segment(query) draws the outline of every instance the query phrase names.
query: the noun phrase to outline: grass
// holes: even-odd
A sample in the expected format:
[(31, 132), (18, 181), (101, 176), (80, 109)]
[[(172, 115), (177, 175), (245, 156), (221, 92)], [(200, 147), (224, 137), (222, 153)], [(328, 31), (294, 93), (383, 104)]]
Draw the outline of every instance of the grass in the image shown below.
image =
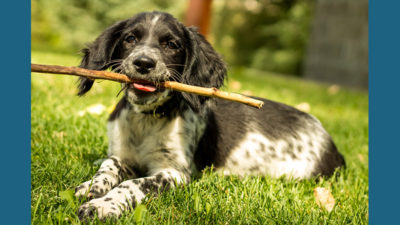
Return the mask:
[[(270, 73), (243, 68), (230, 69), (230, 80), (225, 89), (237, 92), (244, 92), (282, 102), (295, 106), (300, 104), (309, 106), (309, 112), (319, 118), (334, 139), (340, 151), (345, 157), (347, 166), (337, 178), (324, 178), (314, 180), (294, 181), (264, 177), (247, 177), (241, 180), (234, 176), (223, 177), (208, 170), (197, 177), (189, 185), (167, 192), (156, 198), (150, 197), (133, 212), (122, 216), (118, 221), (106, 221), (105, 224), (197, 224), (368, 224), (368, 95), (363, 92), (328, 86), (305, 81), (296, 78), (278, 76)], [(76, 215), (80, 202), (72, 196), (72, 188), (92, 177), (99, 165), (98, 160), (106, 157), (107, 146), (106, 127), (107, 114), (119, 100), (116, 96), (120, 86), (112, 82), (97, 82), (91, 92), (84, 98), (76, 97), (76, 78), (41, 74), (32, 74), (31, 109), (31, 214), (32, 224), (81, 224)], [(33, 51), (31, 63), (79, 65), (79, 55), (66, 55)], [(324, 187), (330, 189), (337, 203), (331, 213), (317, 206), (313, 193), (314, 187)], [(101, 103), (107, 109), (99, 115), (81, 112), (89, 106)], [(88, 224), (100, 224), (99, 220), (93, 220)]]

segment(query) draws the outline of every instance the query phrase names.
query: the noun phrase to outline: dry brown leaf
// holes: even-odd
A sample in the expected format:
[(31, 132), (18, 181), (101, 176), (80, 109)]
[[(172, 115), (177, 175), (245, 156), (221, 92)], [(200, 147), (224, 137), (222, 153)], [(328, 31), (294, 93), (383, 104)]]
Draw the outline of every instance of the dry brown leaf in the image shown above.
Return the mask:
[(304, 112), (310, 112), (310, 108), (311, 108), (309, 103), (305, 102), (303, 102), (295, 106), (298, 110), (300, 110)]
[(314, 194), (316, 201), (317, 205), (318, 205), (323, 208), (329, 212), (330, 212), (333, 210), (335, 203), (335, 199), (334, 199), (332, 194), (331, 194), (330, 190), (327, 189), (322, 187), (318, 187), (314, 189)]

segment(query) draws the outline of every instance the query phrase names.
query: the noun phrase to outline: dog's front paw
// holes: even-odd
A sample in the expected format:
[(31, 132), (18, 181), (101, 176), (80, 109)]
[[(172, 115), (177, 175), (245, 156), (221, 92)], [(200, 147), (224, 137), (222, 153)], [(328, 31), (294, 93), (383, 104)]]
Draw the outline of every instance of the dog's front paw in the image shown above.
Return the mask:
[(87, 196), (86, 197), (90, 199), (97, 198), (104, 196), (107, 192), (107, 187), (102, 187), (96, 183), (94, 183), (91, 181), (87, 181), (83, 183), (75, 188), (75, 196), (79, 198), (83, 197)]
[(99, 199), (94, 199), (86, 203), (79, 207), (78, 214), (79, 219), (81, 220), (85, 220), (90, 218), (94, 218), (97, 214), (97, 217), (101, 220), (114, 217), (114, 218), (118, 218), (122, 213), (123, 206), (118, 205), (112, 201), (107, 198), (97, 198)]

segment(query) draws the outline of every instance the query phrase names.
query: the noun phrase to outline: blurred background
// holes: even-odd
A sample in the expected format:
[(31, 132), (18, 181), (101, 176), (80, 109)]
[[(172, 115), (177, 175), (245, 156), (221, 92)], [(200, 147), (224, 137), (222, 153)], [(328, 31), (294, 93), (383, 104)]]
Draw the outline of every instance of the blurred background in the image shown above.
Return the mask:
[(172, 14), (185, 24), (198, 26), (202, 32), (228, 63), (230, 70), (239, 70), (243, 68), (249, 68), (313, 80), (331, 84), (337, 84), (364, 90), (368, 90), (368, 0), (336, 0), (332, 1), (324, 0), (172, 0), (136, 0), (132, 1), (120, 0), (32, 0), (32, 51), (78, 54), (85, 44), (92, 41), (107, 27), (117, 21), (128, 18), (139, 12), (157, 10), (165, 11)]

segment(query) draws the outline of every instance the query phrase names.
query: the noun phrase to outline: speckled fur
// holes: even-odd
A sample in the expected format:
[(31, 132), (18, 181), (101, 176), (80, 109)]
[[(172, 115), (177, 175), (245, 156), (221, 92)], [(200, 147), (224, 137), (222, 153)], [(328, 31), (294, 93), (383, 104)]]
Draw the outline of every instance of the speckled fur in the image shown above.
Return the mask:
[[(125, 94), (109, 118), (108, 127), (109, 147), (108, 152), (109, 158), (103, 162), (93, 179), (85, 182), (76, 188), (76, 196), (88, 196), (91, 200), (83, 204), (79, 209), (79, 217), (83, 219), (96, 215), (102, 219), (113, 216), (119, 217), (123, 212), (133, 208), (149, 194), (157, 195), (162, 191), (190, 182), (192, 174), (212, 165), (216, 171), (229, 175), (261, 175), (302, 179), (310, 178), (320, 175), (331, 175), (337, 167), (344, 165), (344, 159), (338, 152), (331, 138), (316, 118), (286, 105), (264, 99), (264, 108), (256, 109), (238, 103), (219, 100), (161, 89), (152, 94), (145, 94), (127, 86)], [(125, 73), (134, 78), (145, 78), (157, 82), (170, 79), (189, 84), (206, 87), (221, 87), (226, 75), (225, 65), (220, 57), (203, 37), (191, 28), (186, 28), (168, 14), (157, 12), (140, 14), (130, 19), (117, 23), (106, 30), (85, 52), (81, 67), (100, 70), (109, 67), (111, 62), (120, 59), (121, 66), (110, 65), (114, 70)], [(131, 63), (142, 54), (156, 61), (155, 69), (145, 74), (137, 72)], [(127, 45), (120, 36), (134, 32), (141, 23), (141, 39), (134, 45)], [(81, 77), (79, 88), (79, 95), (83, 95), (92, 87), (93, 81)], [(161, 42), (166, 35), (180, 45), (178, 49), (168, 49)]]

